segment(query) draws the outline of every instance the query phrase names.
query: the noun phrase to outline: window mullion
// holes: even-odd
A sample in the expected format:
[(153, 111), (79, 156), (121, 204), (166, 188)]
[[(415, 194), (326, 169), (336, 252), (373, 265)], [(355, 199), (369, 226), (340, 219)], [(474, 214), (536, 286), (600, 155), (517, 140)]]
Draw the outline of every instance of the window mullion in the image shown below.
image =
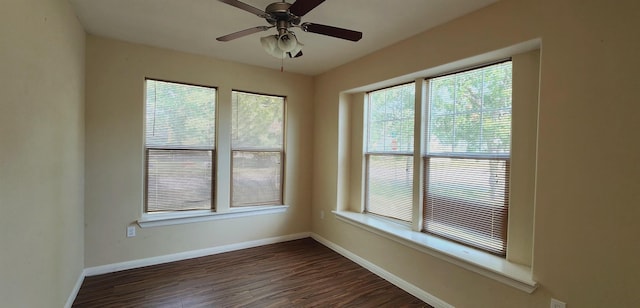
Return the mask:
[(420, 78), (415, 80), (414, 119), (414, 133), (413, 140), (414, 144), (413, 155), (413, 188), (412, 221), (412, 230), (419, 231), (423, 228), (423, 222), (422, 218), (423, 212), (423, 187), (424, 163), (422, 158), (425, 153), (425, 145), (423, 144), (424, 136), (428, 127), (429, 109), (427, 108), (429, 100), (428, 85), (429, 81)]

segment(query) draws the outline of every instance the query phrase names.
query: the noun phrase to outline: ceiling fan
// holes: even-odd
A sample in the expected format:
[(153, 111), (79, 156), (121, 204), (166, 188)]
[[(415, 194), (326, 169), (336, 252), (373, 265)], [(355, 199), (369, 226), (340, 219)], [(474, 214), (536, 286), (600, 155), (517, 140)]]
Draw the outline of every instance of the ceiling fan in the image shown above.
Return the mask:
[(362, 32), (355, 31), (321, 24), (306, 22), (301, 22), (301, 18), (306, 14), (321, 4), (325, 0), (298, 0), (291, 4), (284, 1), (269, 4), (264, 11), (237, 0), (219, 0), (219, 1), (241, 9), (265, 19), (271, 26), (259, 26), (250, 28), (219, 37), (216, 40), (225, 42), (258, 32), (265, 31), (272, 28), (276, 28), (277, 34), (260, 38), (262, 45), (266, 52), (275, 57), (280, 58), (288, 57), (293, 58), (302, 56), (302, 49), (303, 45), (299, 42), (290, 28), (299, 28), (304, 31), (334, 37), (351, 41), (359, 41), (362, 37)]

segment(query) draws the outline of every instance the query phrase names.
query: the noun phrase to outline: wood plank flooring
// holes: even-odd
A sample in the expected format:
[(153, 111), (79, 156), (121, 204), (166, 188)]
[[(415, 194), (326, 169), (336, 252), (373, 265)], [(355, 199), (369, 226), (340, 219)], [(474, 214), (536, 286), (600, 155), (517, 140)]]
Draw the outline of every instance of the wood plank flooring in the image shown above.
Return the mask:
[(292, 241), (192, 259), (85, 278), (73, 307), (345, 307), (432, 307), (310, 238)]

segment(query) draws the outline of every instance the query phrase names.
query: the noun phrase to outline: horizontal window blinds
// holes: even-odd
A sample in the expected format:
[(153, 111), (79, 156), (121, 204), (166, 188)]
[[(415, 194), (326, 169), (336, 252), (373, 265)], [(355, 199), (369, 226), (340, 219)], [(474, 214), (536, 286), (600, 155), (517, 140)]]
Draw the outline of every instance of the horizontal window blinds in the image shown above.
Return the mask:
[(413, 159), (411, 155), (367, 155), (368, 175), (368, 188), (367, 197), (368, 211), (380, 215), (407, 221), (411, 221), (412, 214), (413, 186)]
[(145, 122), (145, 149), (146, 167), (145, 208), (146, 212), (178, 211), (212, 209), (215, 148), (215, 109), (216, 89), (210, 88), (148, 79), (146, 83)]
[(424, 165), (423, 231), (444, 237), (500, 255), (505, 256), (509, 200), (509, 188), (511, 133), (511, 91), (512, 75), (511, 61), (476, 69), (429, 80), (429, 104), (425, 137), (426, 152)]
[(426, 137), (427, 152), (431, 154), (446, 153), (460, 153), (464, 155), (509, 155), (511, 143), (511, 61), (500, 64), (462, 73), (445, 76), (429, 80), (429, 113)]
[(211, 209), (212, 187), (212, 152), (207, 150), (163, 150), (147, 149), (147, 210), (152, 211), (202, 210)]
[(412, 221), (413, 161), (415, 104), (415, 88), (413, 83), (370, 92), (368, 96), (367, 113), (366, 162), (366, 185), (365, 212), (406, 221)]
[(215, 107), (216, 89), (212, 88), (152, 80), (147, 80), (146, 93), (145, 146), (150, 147), (158, 147), (162, 148), (173, 147), (192, 147), (213, 149), (215, 142)]
[(231, 206), (236, 207), (260, 205), (272, 205), (283, 204), (284, 140), (284, 129), (285, 101), (283, 97), (232, 91), (232, 181)]
[(487, 250), (497, 254), (502, 254), (506, 247), (506, 241), (508, 202), (509, 160), (488, 159), (465, 159), (434, 157), (426, 157), (425, 162), (425, 174), (427, 181), (425, 181), (424, 224), (426, 231)]
[(253, 205), (258, 204), (267, 205), (269, 204), (274, 205), (281, 204), (282, 178), (282, 154), (279, 152), (263, 152), (233, 151), (232, 159), (233, 171), (233, 204), (236, 206)]

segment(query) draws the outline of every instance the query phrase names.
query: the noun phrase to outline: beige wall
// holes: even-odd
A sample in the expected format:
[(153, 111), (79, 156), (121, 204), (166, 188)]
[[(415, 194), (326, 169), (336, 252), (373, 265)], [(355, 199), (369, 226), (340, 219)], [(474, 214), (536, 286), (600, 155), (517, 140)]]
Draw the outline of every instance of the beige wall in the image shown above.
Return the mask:
[(84, 62), (85, 34), (67, 1), (18, 0), (2, 2), (0, 12), (0, 232), (0, 307), (63, 307), (84, 267), (83, 208), (84, 124), (83, 120), (84, 92)]
[[(575, 1), (503, 0), (491, 6), (418, 35), (317, 77), (315, 85), (315, 146), (312, 230), (324, 237), (434, 295), (458, 307), (548, 307), (550, 296), (568, 302), (569, 307), (634, 307), (639, 305), (640, 246), (636, 244), (640, 226), (635, 220), (640, 214), (640, 163), (640, 146), (634, 141), (638, 139), (640, 106), (637, 101), (640, 42), (636, 39), (640, 21), (640, 4), (636, 1)], [(340, 130), (349, 128), (348, 111), (343, 107), (351, 100), (342, 93), (387, 80), (413, 80), (415, 72), (431, 70), (447, 64), (531, 40), (541, 38), (538, 143), (535, 180), (535, 218), (533, 222), (533, 277), (542, 285), (530, 295), (337, 220), (331, 214), (320, 220), (319, 212), (346, 207), (342, 183), (352, 167), (348, 163), (349, 135)], [(526, 261), (526, 254), (518, 257)]]
[[(209, 58), (89, 36), (87, 40), (86, 121), (86, 160), (85, 257), (87, 267), (109, 264), (259, 239), (309, 231), (310, 220), (313, 111), (313, 79), (309, 77), (217, 60)], [(139, 229), (136, 238), (126, 238), (126, 227), (140, 218), (143, 204), (143, 129), (144, 77), (218, 87), (218, 108), (229, 110), (232, 89), (287, 96), (287, 134), (285, 203), (290, 206), (286, 213)], [(228, 178), (229, 136), (229, 119), (220, 118), (218, 143), (219, 181)], [(219, 186), (218, 194), (228, 194), (228, 185)]]

